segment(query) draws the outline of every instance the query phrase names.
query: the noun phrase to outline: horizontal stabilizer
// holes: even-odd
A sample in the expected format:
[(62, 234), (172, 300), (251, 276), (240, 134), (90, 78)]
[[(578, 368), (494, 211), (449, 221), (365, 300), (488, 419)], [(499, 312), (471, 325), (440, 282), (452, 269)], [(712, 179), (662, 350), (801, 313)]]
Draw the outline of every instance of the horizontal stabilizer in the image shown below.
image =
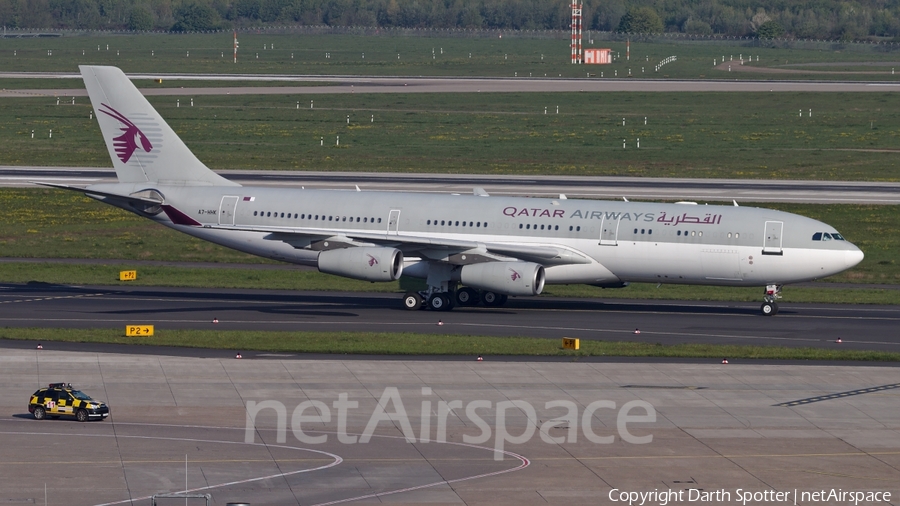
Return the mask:
[(152, 205), (158, 205), (163, 202), (157, 199), (127, 195), (123, 195), (100, 191), (92, 190), (88, 188), (68, 186), (68, 185), (35, 181), (31, 181), (30, 183), (38, 185), (73, 191), (79, 192), (91, 197), (114, 198), (134, 203), (138, 203)]

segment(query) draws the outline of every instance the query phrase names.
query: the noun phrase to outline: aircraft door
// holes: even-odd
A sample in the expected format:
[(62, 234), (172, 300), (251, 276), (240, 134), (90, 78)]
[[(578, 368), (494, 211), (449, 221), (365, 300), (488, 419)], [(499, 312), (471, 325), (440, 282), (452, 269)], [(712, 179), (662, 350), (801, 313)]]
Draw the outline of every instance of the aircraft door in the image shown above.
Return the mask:
[(220, 204), (218, 225), (235, 225), (235, 217), (236, 205), (238, 200), (238, 196), (223, 196)]
[(617, 246), (617, 234), (620, 222), (618, 214), (615, 219), (611, 219), (607, 216), (605, 216), (601, 223), (600, 232), (600, 245), (606, 245)]
[(782, 221), (767, 221), (765, 225), (764, 245), (762, 253), (765, 255), (783, 255), (782, 246), (783, 223)]
[(399, 223), (399, 218), (401, 210), (393, 209), (390, 212), (388, 220), (388, 227), (387, 232), (391, 235), (397, 235), (398, 231)]

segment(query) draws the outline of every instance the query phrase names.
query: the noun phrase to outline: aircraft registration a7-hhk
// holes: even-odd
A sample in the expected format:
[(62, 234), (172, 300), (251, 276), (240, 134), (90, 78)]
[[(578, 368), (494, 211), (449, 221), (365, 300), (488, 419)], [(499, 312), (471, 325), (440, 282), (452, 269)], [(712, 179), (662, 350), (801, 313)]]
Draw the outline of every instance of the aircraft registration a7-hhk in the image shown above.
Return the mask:
[(794, 214), (759, 208), (565, 199), (495, 197), (476, 190), (473, 195), (439, 195), (408, 192), (362, 192), (241, 186), (218, 175), (200, 162), (119, 68), (113, 67), (81, 66), (81, 72), (119, 181), (79, 188), (43, 183), (84, 192), (87, 196), (124, 209), (194, 237), (262, 257), (316, 267), (322, 272), (368, 281), (394, 281), (402, 274), (426, 280), (426, 290), (405, 294), (403, 304), (409, 309), (449, 310), (453, 305), (502, 305), (509, 296), (536, 296), (547, 284), (583, 284), (614, 288), (632, 282), (765, 287), (762, 314), (775, 315), (782, 285), (827, 277), (859, 264), (864, 254), (828, 224)]

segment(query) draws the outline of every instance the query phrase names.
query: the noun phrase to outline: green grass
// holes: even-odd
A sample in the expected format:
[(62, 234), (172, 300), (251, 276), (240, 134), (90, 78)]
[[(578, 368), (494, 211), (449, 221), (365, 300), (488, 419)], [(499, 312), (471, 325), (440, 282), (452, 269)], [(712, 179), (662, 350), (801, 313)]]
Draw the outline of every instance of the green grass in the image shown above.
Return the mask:
[[(889, 67), (864, 67), (845, 62), (896, 62), (896, 47), (853, 44), (829, 44), (807, 49), (761, 47), (758, 41), (681, 41), (660, 39), (653, 41), (632, 40), (630, 61), (626, 61), (626, 42), (597, 40), (591, 45), (589, 32), (585, 34), (585, 47), (610, 48), (622, 56), (611, 65), (571, 65), (568, 33), (556, 38), (525, 38), (529, 35), (507, 32), (502, 39), (496, 34), (489, 37), (443, 37), (436, 31), (425, 37), (403, 36), (320, 35), (261, 33), (240, 33), (239, 63), (232, 63), (232, 33), (176, 35), (72, 35), (51, 39), (0, 39), (0, 68), (9, 71), (44, 71), (75, 72), (78, 64), (117, 65), (127, 72), (266, 73), (333, 75), (397, 75), (539, 77), (586, 77), (587, 73), (626, 76), (630, 70), (634, 78), (734, 78), (734, 73), (713, 69), (713, 60), (754, 56), (754, 66), (780, 66), (785, 64), (831, 62), (843, 70), (853, 70), (855, 74), (819, 74), (820, 68), (789, 67), (805, 72), (797, 74), (741, 74), (741, 79), (825, 79), (892, 80)], [(679, 59), (654, 73), (654, 65), (670, 55)]]
[[(615, 176), (900, 181), (898, 142), (900, 138), (900, 112), (894, 92), (864, 93), (617, 93), (403, 94), (196, 96), (192, 108), (189, 97), (148, 97), (151, 102), (200, 159), (214, 169), (283, 169), (306, 170), (453, 173), (610, 175)], [(0, 165), (110, 166), (109, 156), (87, 99), (76, 99), (76, 105), (56, 105), (56, 98), (0, 98)], [(634, 149), (639, 137), (642, 149)]]
[(522, 337), (499, 337), (472, 335), (434, 335), (407, 333), (341, 332), (206, 331), (198, 330), (157, 330), (154, 337), (123, 337), (124, 329), (70, 329), (0, 328), (0, 339), (53, 342), (103, 343), (169, 346), (247, 351), (312, 353), (399, 355), (482, 355), (486, 357), (504, 355), (533, 356), (565, 356), (576, 360), (580, 357), (598, 356), (700, 358), (813, 360), (900, 361), (900, 353), (832, 349), (696, 344), (664, 345), (649, 343), (581, 340), (579, 351), (562, 350), (560, 340)]

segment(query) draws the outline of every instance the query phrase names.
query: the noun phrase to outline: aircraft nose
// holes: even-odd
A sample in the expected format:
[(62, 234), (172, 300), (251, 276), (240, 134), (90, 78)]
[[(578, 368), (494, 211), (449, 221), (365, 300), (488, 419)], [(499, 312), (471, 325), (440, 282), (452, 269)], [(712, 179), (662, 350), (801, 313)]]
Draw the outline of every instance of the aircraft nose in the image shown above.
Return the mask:
[(862, 261), (864, 257), (864, 253), (858, 248), (853, 247), (855, 249), (845, 251), (844, 256), (845, 265), (847, 269), (854, 267)]

